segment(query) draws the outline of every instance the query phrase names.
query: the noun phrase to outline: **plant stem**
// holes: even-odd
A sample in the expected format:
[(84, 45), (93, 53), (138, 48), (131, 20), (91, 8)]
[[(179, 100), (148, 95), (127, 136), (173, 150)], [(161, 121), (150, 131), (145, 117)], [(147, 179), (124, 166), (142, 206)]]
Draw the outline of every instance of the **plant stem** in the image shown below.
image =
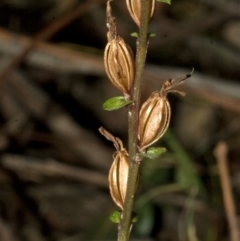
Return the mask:
[(141, 87), (143, 71), (145, 63), (147, 51), (148, 41), (148, 27), (150, 7), (150, 1), (145, 0), (141, 0), (141, 15), (139, 33), (137, 42), (136, 63), (135, 61), (136, 66), (135, 79), (134, 84), (132, 90), (132, 99), (134, 104), (129, 107), (128, 112), (128, 118), (129, 152), (130, 167), (129, 170), (128, 180), (126, 196), (124, 205), (124, 209), (122, 213), (122, 218), (119, 225), (118, 237), (118, 241), (125, 241), (129, 240), (130, 231), (133, 205), (136, 188), (138, 181), (138, 175), (139, 171), (140, 161), (137, 157), (137, 147), (138, 139), (137, 135), (138, 127), (138, 117), (140, 101)]

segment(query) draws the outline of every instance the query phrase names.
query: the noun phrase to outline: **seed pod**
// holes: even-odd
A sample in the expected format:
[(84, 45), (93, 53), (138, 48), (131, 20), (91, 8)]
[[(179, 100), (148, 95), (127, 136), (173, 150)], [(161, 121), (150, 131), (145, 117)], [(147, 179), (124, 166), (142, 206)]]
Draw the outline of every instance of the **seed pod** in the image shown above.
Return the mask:
[(193, 71), (189, 74), (185, 75), (175, 79), (166, 80), (159, 92), (153, 92), (149, 98), (142, 106), (139, 113), (139, 126), (138, 131), (139, 147), (139, 151), (143, 151), (147, 147), (159, 140), (164, 134), (168, 128), (170, 121), (171, 114), (171, 110), (170, 105), (167, 99), (167, 94), (170, 92), (176, 92), (182, 95), (185, 93), (173, 89), (178, 85), (184, 82), (184, 80), (188, 78), (192, 75)]
[[(108, 177), (109, 183), (110, 193), (113, 200), (116, 204), (118, 206), (123, 210), (124, 206), (125, 196), (126, 196), (127, 186), (129, 167), (128, 153), (127, 152), (123, 145), (122, 141), (118, 138), (113, 136), (112, 134), (107, 131), (102, 127), (100, 128), (99, 129), (100, 133), (105, 136), (108, 140), (112, 141), (117, 151), (114, 153), (113, 158), (114, 160), (110, 169)], [(136, 184), (136, 190), (137, 188), (138, 184), (137, 186)]]
[(111, 0), (107, 0), (107, 6), (106, 11), (107, 19), (106, 19), (108, 31), (107, 33), (108, 43), (105, 48), (104, 53), (104, 63), (106, 72), (110, 80), (116, 88), (117, 87), (124, 94), (126, 99), (129, 99), (131, 89), (134, 79), (135, 70), (134, 65), (134, 57), (133, 53), (131, 49), (117, 33), (115, 18), (112, 16), (112, 12), (110, 4)]
[(114, 160), (110, 169), (108, 178), (109, 182), (110, 193), (112, 198), (116, 205), (120, 207), (123, 211), (124, 202), (126, 194), (128, 175), (129, 167), (128, 154), (125, 149), (121, 149), (123, 150), (117, 151), (114, 155)]
[[(141, 0), (126, 0), (127, 7), (130, 14), (135, 23), (140, 27), (140, 23), (141, 9)], [(150, 2), (149, 23), (154, 13), (155, 9), (155, 4), (156, 0), (145, 0)]]
[(118, 36), (114, 39), (110, 40), (107, 45), (104, 52), (104, 63), (106, 72), (109, 78), (113, 85), (123, 92), (123, 94), (127, 97), (129, 97), (131, 88), (134, 80), (134, 75), (135, 71), (134, 64), (134, 56), (132, 51), (130, 47), (126, 44), (122, 38)]
[(139, 147), (140, 151), (144, 150), (144, 149), (152, 144), (162, 137), (163, 135), (166, 131), (169, 125), (171, 113), (171, 110), (170, 105), (168, 101), (165, 96), (161, 96), (161, 92), (153, 92), (151, 96), (149, 98), (142, 106), (140, 110), (139, 119), (139, 126), (138, 133), (139, 143)]

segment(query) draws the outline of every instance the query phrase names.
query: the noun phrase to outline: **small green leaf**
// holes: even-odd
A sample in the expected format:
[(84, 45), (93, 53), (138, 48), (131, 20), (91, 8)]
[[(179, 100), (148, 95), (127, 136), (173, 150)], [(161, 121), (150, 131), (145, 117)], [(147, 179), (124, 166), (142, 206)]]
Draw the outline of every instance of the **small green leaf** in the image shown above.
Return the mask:
[(118, 97), (113, 97), (104, 102), (103, 107), (104, 110), (111, 111), (119, 109), (123, 107), (132, 103), (134, 101), (127, 100), (122, 96), (116, 96)]
[(156, 0), (159, 2), (167, 3), (167, 4), (171, 5), (171, 0)]
[(167, 149), (163, 147), (152, 147), (148, 148), (146, 153), (140, 154), (144, 157), (151, 159), (156, 159), (161, 156), (161, 155), (167, 151)]
[(116, 210), (109, 216), (111, 217), (109, 217), (112, 222), (115, 223), (119, 223), (121, 219), (121, 211), (117, 210)]
[(138, 33), (136, 32), (134, 32), (130, 34), (133, 38), (134, 37), (138, 38)]
[(148, 33), (148, 37), (155, 37), (157, 35), (154, 33)]
[(136, 223), (139, 219), (138, 215), (136, 214), (138, 213), (132, 212), (132, 223)]

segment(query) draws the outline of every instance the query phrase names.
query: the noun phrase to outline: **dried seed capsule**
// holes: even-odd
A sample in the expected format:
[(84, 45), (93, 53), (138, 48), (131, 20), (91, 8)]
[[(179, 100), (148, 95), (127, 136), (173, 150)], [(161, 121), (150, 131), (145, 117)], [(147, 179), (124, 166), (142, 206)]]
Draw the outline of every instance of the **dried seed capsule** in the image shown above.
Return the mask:
[[(140, 27), (140, 23), (141, 9), (141, 0), (126, 0), (127, 7), (130, 14), (135, 23)], [(145, 0), (150, 2), (149, 23), (154, 13), (155, 9), (155, 4), (156, 0)]]
[(119, 206), (123, 211), (124, 202), (126, 194), (128, 176), (129, 166), (128, 155), (125, 149), (121, 149), (123, 150), (117, 151), (114, 155), (114, 160), (110, 169), (108, 178), (109, 182), (110, 193), (112, 198), (118, 207)]
[(117, 35), (117, 31), (116, 26), (115, 19), (112, 15), (111, 7), (110, 4), (111, 0), (107, 0), (107, 6), (106, 10), (107, 20), (106, 19), (108, 31), (107, 33), (108, 43), (104, 51), (104, 63), (106, 72), (110, 80), (113, 84), (115, 86), (124, 94), (126, 99), (128, 99), (130, 95), (130, 92), (134, 79), (135, 70), (134, 65), (134, 56), (132, 51), (130, 47), (126, 44), (122, 38)]
[(171, 113), (171, 110), (170, 105), (168, 101), (165, 96), (161, 96), (161, 92), (153, 92), (149, 99), (143, 104), (140, 110), (139, 119), (139, 126), (138, 133), (139, 143), (139, 147), (140, 151), (144, 150), (144, 149), (152, 144), (162, 137), (163, 135), (166, 131), (169, 125)]
[(102, 127), (100, 128), (99, 129), (100, 133), (105, 136), (108, 140), (112, 141), (117, 151), (115, 152), (113, 156), (114, 160), (110, 169), (108, 177), (109, 183), (110, 193), (113, 200), (116, 204), (118, 206), (123, 210), (124, 206), (125, 196), (126, 196), (127, 186), (129, 167), (128, 153), (127, 152), (123, 145), (122, 141), (118, 138), (113, 136), (112, 134), (107, 131)]
[(104, 63), (106, 72), (110, 80), (114, 86), (116, 86), (127, 98), (130, 94), (130, 92), (134, 79), (134, 56), (132, 51), (130, 47), (126, 44), (122, 38), (118, 36), (114, 39), (110, 40), (107, 45), (104, 52)]
[(184, 80), (188, 78), (192, 75), (193, 71), (191, 73), (181, 77), (174, 79), (166, 80), (159, 92), (153, 92), (149, 98), (142, 106), (139, 113), (139, 125), (138, 132), (139, 146), (139, 150), (142, 151), (147, 147), (159, 140), (164, 134), (168, 128), (170, 120), (171, 114), (171, 110), (170, 105), (167, 99), (167, 94), (170, 92), (176, 92), (184, 96), (184, 93), (178, 91), (173, 89), (178, 85), (184, 82)]

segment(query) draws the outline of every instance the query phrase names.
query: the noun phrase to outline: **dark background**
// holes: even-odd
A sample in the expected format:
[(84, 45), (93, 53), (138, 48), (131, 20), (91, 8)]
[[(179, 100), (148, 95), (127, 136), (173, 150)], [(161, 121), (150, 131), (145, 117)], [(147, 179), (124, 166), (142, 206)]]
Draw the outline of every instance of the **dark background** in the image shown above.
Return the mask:
[[(116, 240), (117, 226), (109, 221), (109, 216), (116, 208), (109, 194), (107, 179), (108, 171), (112, 163), (113, 145), (98, 133), (98, 127), (103, 126), (114, 135), (120, 137), (127, 147), (127, 109), (111, 112), (102, 111), (103, 102), (113, 96), (122, 95), (112, 85), (106, 76), (103, 65), (103, 53), (106, 43), (105, 0), (44, 0), (40, 1), (22, 0), (0, 0), (0, 7), (0, 203), (0, 241), (64, 241), (93, 240)], [(157, 160), (144, 160), (141, 169), (140, 182), (135, 209), (141, 219), (133, 227), (132, 240), (159, 240), (164, 241), (187, 240), (216, 241), (229, 240), (230, 234), (223, 199), (223, 191), (220, 181), (219, 163), (212, 152), (219, 141), (223, 141), (228, 147), (227, 161), (237, 215), (240, 209), (240, 162), (240, 2), (236, 0), (197, 0), (191, 1), (173, 0), (171, 6), (161, 3), (157, 3), (156, 11), (148, 30), (157, 35), (149, 41), (147, 62), (143, 85), (142, 102), (146, 99), (152, 91), (159, 90), (164, 80), (189, 73), (194, 66), (195, 72), (179, 89), (188, 94), (183, 98), (174, 93), (168, 96), (173, 111), (169, 131), (155, 146), (165, 146), (169, 151)], [(138, 30), (127, 10), (125, 1), (116, 0), (111, 3), (113, 14), (116, 18), (118, 34), (131, 46), (134, 52), (136, 39), (129, 35)], [(225, 184), (227, 177), (222, 177)]]

